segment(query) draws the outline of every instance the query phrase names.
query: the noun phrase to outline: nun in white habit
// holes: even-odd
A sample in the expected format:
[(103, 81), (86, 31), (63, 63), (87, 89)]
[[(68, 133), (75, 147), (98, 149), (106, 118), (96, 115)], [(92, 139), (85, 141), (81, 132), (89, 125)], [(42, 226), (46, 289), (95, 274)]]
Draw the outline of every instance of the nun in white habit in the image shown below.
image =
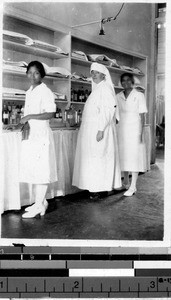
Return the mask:
[(92, 91), (85, 104), (82, 117), (82, 121), (78, 135), (72, 184), (83, 190), (88, 190), (91, 194), (91, 198), (98, 197), (100, 192), (109, 191), (121, 187), (121, 178), (116, 131), (116, 118), (118, 118), (116, 97), (111, 77), (108, 70), (104, 65), (97, 63), (92, 63), (90, 71), (92, 79)]

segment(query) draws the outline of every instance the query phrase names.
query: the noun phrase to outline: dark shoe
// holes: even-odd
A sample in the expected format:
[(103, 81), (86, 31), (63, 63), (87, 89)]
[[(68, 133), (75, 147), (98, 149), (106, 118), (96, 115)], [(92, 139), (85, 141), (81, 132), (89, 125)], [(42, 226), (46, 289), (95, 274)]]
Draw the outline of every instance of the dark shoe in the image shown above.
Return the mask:
[(90, 199), (94, 200), (99, 199), (100, 199), (104, 198), (108, 196), (108, 192), (105, 191), (103, 192), (90, 193)]
[(90, 193), (90, 199), (92, 200), (96, 200), (100, 199), (100, 194), (98, 193)]

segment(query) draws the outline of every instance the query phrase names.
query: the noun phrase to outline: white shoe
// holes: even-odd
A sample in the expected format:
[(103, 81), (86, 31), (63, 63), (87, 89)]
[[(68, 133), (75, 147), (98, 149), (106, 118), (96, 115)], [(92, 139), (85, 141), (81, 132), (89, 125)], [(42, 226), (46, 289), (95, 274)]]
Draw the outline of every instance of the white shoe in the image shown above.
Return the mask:
[(136, 193), (137, 189), (135, 188), (129, 188), (123, 195), (128, 197), (132, 196)]
[(26, 213), (27, 212), (33, 210), (35, 206), (35, 204), (31, 205), (25, 208)]
[[(26, 208), (25, 209), (26, 213), (27, 212), (31, 211), (35, 209), (35, 204), (36, 206), (35, 202), (33, 205), (29, 206)], [(43, 203), (46, 209), (47, 209), (48, 205), (48, 203), (46, 199), (45, 199)]]
[(43, 205), (39, 206), (34, 205), (33, 209), (31, 209), (22, 215), (22, 218), (32, 218), (45, 215), (45, 214), (47, 207), (47, 205), (46, 207), (43, 203)]

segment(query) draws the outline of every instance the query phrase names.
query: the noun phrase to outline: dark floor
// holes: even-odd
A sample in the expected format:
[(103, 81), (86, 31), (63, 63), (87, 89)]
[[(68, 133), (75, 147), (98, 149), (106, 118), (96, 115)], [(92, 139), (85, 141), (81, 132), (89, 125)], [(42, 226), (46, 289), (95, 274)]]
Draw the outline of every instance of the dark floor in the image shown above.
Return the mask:
[(22, 219), (21, 216), (24, 210), (18, 211), (8, 211), (2, 215), (2, 227), (1, 238), (10, 238), (65, 239), (122, 240), (162, 240), (164, 231), (163, 227), (164, 219), (164, 215), (163, 211), (164, 205), (164, 154), (163, 149), (157, 149), (157, 155), (156, 164), (151, 166), (151, 170), (145, 174), (141, 174), (138, 179), (138, 192), (133, 197), (123, 197), (123, 191), (112, 193), (109, 196), (99, 200), (89, 200), (87, 192), (80, 193), (60, 198), (49, 200), (49, 207), (45, 216), (40, 219)]

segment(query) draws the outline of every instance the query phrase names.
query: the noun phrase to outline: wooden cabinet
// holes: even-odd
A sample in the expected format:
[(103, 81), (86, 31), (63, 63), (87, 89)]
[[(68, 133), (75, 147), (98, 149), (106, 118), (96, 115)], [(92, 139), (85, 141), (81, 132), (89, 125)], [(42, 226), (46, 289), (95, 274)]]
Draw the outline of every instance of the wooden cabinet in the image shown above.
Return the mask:
[[(11, 11), (7, 8), (4, 12), (3, 24), (4, 30), (15, 32), (25, 35), (34, 41), (38, 40), (53, 46), (60, 47), (64, 53), (59, 53), (50, 49), (45, 49), (45, 47), (24, 44), (18, 41), (11, 40), (4, 36), (3, 41), (3, 61), (24, 61), (28, 63), (33, 60), (38, 60), (44, 63), (50, 67), (58, 67), (65, 68), (71, 74), (83, 75), (85, 77), (90, 78), (90, 66), (92, 61), (77, 58), (72, 56), (74, 50), (83, 52), (87, 55), (97, 54), (100, 55), (104, 55), (111, 59), (116, 60), (119, 67), (111, 66), (105, 63), (110, 72), (116, 93), (118, 93), (122, 88), (119, 82), (120, 75), (124, 72), (128, 72), (133, 73), (141, 85), (146, 89), (147, 84), (146, 80), (147, 68), (147, 57), (140, 54), (127, 52), (122, 49), (117, 49), (114, 45), (102, 43), (99, 37), (96, 41), (93, 37), (81, 36), (76, 32), (65, 26), (40, 17), (19, 11)], [(91, 91), (91, 81), (74, 79), (72, 76), (62, 77), (54, 75), (55, 76), (45, 76), (44, 81), (52, 91), (67, 95), (66, 96), (66, 101), (58, 101), (63, 108), (70, 105), (71, 101), (71, 90), (79, 90), (79, 89)], [(20, 89), (25, 90), (29, 89), (29, 85), (25, 72), (3, 69), (3, 87)], [(83, 108), (84, 103), (77, 100), (74, 106), (78, 109)], [(5, 95), (2, 100), (9, 100)], [(17, 102), (17, 96), (12, 99)], [(128, 70), (133, 67), (136, 71)], [(130, 67), (126, 69), (125, 67)], [(24, 101), (24, 96), (22, 100)]]

